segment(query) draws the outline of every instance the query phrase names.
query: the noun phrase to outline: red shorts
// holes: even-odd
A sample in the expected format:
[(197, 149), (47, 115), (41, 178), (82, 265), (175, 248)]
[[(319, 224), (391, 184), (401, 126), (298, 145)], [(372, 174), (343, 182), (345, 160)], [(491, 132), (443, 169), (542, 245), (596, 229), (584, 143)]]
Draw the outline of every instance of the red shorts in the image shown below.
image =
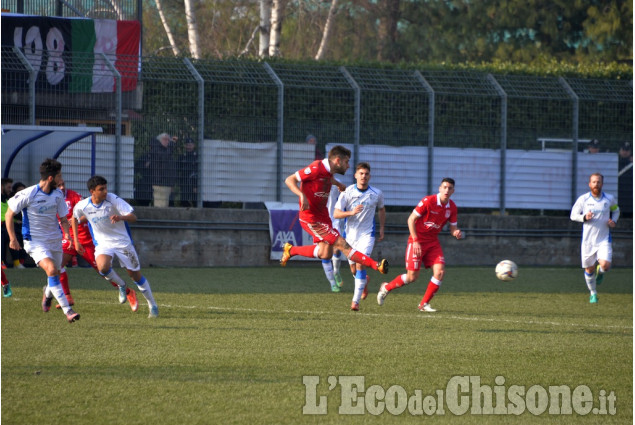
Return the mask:
[[(83, 245), (84, 250), (84, 254), (82, 256), (93, 268), (97, 269), (95, 257), (95, 247), (93, 243)], [(76, 256), (78, 254), (74, 247), (73, 243), (63, 238), (62, 245), (64, 254), (68, 254), (72, 256)]]
[(413, 248), (412, 247), (412, 243), (408, 243), (405, 259), (406, 269), (410, 271), (416, 271), (420, 270), (422, 264), (426, 269), (431, 267), (435, 264), (445, 264), (445, 262), (440, 242), (436, 241), (421, 244), (421, 258), (415, 257)]
[(340, 233), (334, 228), (333, 228), (331, 223), (322, 223), (320, 222), (310, 223), (300, 220), (301, 227), (308, 233), (313, 237), (313, 243), (325, 242), (330, 245), (334, 245), (340, 235)]

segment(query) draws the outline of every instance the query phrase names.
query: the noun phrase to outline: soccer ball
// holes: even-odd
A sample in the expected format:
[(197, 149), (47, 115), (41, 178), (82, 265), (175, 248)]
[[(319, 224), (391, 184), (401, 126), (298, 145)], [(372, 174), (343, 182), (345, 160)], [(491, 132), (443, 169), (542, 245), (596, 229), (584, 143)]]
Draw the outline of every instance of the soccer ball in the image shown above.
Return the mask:
[(496, 277), (500, 280), (508, 282), (514, 280), (518, 275), (518, 269), (517, 264), (510, 260), (503, 260), (497, 264), (495, 271)]

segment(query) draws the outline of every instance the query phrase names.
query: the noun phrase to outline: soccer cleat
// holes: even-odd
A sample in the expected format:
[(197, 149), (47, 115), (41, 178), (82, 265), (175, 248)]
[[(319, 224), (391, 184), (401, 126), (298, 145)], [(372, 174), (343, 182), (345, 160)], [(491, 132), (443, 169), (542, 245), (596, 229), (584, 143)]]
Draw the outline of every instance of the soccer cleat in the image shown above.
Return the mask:
[(287, 263), (291, 256), (290, 254), (290, 250), (292, 247), (291, 243), (286, 242), (283, 248), (283, 254), (281, 258), (280, 263), (282, 267), (285, 267)]
[(343, 281), (341, 276), (339, 272), (338, 273), (334, 273), (334, 278), (336, 283), (339, 288), (341, 288), (343, 284)]
[(118, 287), (119, 293), (119, 300), (120, 304), (124, 304), (126, 302), (127, 296), (126, 291), (127, 287), (125, 284), (124, 286), (120, 286)]
[[(126, 295), (132, 311), (135, 312), (138, 310), (138, 302), (136, 296), (135, 291), (131, 289), (129, 289), (127, 295)], [(158, 310), (157, 313), (158, 315)]]
[(388, 261), (386, 259), (382, 259), (377, 265), (377, 271), (378, 271), (383, 274), (387, 274), (388, 273), (389, 265)]
[(591, 296), (590, 294), (590, 298), (589, 302), (592, 304), (597, 304), (598, 302), (598, 298), (596, 294), (592, 294)]
[(601, 273), (600, 270), (600, 265), (598, 265), (596, 269), (596, 284), (599, 285), (603, 282), (604, 277), (604, 273)]
[(363, 290), (361, 295), (361, 299), (364, 300), (367, 298), (368, 294), (368, 285), (366, 285)]
[(339, 293), (341, 291), (340, 287), (336, 285), (332, 285), (331, 287), (331, 291), (335, 293)]
[(352, 310), (350, 311), (359, 311), (359, 304), (357, 302), (353, 301), (352, 301), (350, 309)]
[(419, 310), (423, 312), (436, 312), (437, 310), (431, 307), (429, 303), (425, 303), (425, 304), (419, 306)]
[(151, 306), (150, 309), (149, 313), (148, 318), (157, 318), (159, 314), (158, 307), (159, 306), (153, 305), (155, 306)]
[(386, 289), (387, 284), (385, 281), (380, 287), (380, 289), (377, 296), (377, 301), (380, 306), (382, 306), (388, 293)]
[(66, 317), (69, 323), (71, 323), (80, 319), (80, 315), (72, 310), (74, 309), (69, 309), (67, 313), (66, 312)]
[(44, 286), (43, 292), (42, 305), (42, 309), (44, 312), (48, 312), (50, 310), (52, 302), (52, 297), (50, 297), (50, 298), (46, 296), (46, 286)]
[(7, 298), (12, 296), (12, 292), (11, 287), (9, 283), (2, 285), (2, 287), (3, 297), (7, 297)]
[[(74, 306), (74, 300), (70, 294), (65, 294), (69, 306)], [(56, 305), (56, 309), (61, 309), (61, 307), (58, 303), (58, 305)]]

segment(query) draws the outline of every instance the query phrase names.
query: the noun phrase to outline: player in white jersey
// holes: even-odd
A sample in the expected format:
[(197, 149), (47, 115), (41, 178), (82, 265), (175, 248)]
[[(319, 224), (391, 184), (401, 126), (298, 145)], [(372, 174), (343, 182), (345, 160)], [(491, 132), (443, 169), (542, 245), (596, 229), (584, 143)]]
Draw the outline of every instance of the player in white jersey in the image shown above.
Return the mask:
[(133, 208), (124, 200), (115, 195), (108, 192), (106, 179), (101, 176), (93, 176), (88, 180), (87, 185), (91, 196), (78, 202), (74, 208), (72, 224), (75, 249), (81, 254), (84, 248), (77, 237), (77, 228), (79, 222), (87, 221), (95, 247), (95, 257), (98, 270), (101, 275), (119, 286), (119, 299), (121, 304), (125, 303), (126, 297), (126, 284), (112, 268), (112, 259), (117, 257), (122, 267), (126, 268), (129, 275), (133, 280), (148, 303), (151, 318), (158, 316), (158, 307), (154, 299), (149, 283), (146, 278), (142, 275), (138, 256), (133, 244), (128, 225), (136, 221), (137, 217), (133, 212)]
[[(54, 296), (64, 312), (69, 323), (79, 320), (80, 315), (71, 308), (61, 286), (60, 277), (60, 269), (63, 255), (62, 246), (62, 236), (68, 237), (69, 229), (69, 224), (66, 217), (68, 209), (61, 191), (57, 189), (57, 185), (62, 181), (61, 163), (54, 159), (48, 158), (41, 164), (39, 170), (41, 178), (38, 184), (25, 189), (19, 192), (8, 201), (8, 209), (5, 215), (5, 222), (10, 241), (10, 248), (17, 250), (21, 249), (13, 225), (13, 216), (21, 211), (23, 212), (22, 231), (25, 251), (30, 255), (38, 266), (44, 270), (47, 275), (47, 284), (43, 290), (42, 308), (44, 312), (49, 312), (51, 305)], [(63, 233), (60, 229), (62, 225)]]
[[(384, 239), (385, 211), (384, 200), (382, 191), (369, 185), (370, 177), (370, 165), (364, 161), (357, 165), (355, 174), (356, 184), (348, 186), (338, 199), (333, 216), (337, 219), (346, 219), (345, 231), (346, 241), (365, 255), (370, 256), (374, 247), (375, 241), (380, 241)], [(367, 286), (369, 278), (363, 265), (348, 261), (355, 280), (355, 288), (350, 310), (358, 311), (360, 299), (365, 299), (368, 292)], [(379, 221), (379, 235), (376, 240), (376, 227), (375, 215), (378, 211)]]
[(598, 300), (596, 286), (603, 282), (604, 274), (610, 269), (612, 260), (612, 250), (610, 229), (615, 227), (620, 215), (620, 211), (615, 197), (602, 191), (604, 176), (598, 172), (590, 175), (589, 184), (591, 191), (579, 197), (572, 208), (570, 216), (572, 221), (584, 222), (581, 246), (581, 255), (582, 267), (585, 271), (584, 275), (587, 286), (590, 292), (590, 303), (596, 304)]
[[(334, 250), (332, 258), (322, 260), (322, 264), (326, 277), (330, 284), (332, 292), (340, 292), (340, 288), (342, 287), (343, 283), (340, 272), (341, 256), (341, 250)], [(327, 208), (332, 221), (332, 227), (337, 230), (341, 234), (343, 234), (343, 220), (333, 218), (333, 216), (335, 205), (340, 194), (338, 186), (332, 185), (327, 204)]]

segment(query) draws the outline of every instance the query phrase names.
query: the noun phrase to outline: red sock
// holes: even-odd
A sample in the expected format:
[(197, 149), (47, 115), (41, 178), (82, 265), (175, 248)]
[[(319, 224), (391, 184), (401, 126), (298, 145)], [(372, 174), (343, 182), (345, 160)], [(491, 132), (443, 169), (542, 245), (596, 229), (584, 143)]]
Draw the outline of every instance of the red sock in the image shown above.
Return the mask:
[(60, 281), (63, 291), (65, 295), (70, 295), (70, 291), (68, 283), (68, 278), (67, 273), (65, 269), (62, 270), (65, 270), (60, 273)]
[(292, 257), (297, 255), (310, 258), (315, 258), (314, 254), (316, 246), (314, 245), (308, 245), (306, 246), (294, 246), (289, 250), (290, 254)]
[(371, 258), (354, 249), (351, 249), (348, 258), (353, 261), (375, 270), (377, 270), (377, 262)]
[(4, 270), (2, 270), (1, 277), (2, 286), (3, 285), (5, 285), (9, 283), (9, 282), (5, 274)]
[(440, 286), (430, 281), (424, 296), (420, 304), (422, 306), (425, 304), (430, 302), (436, 292), (439, 290)]
[(402, 280), (402, 275), (398, 275), (397, 277), (387, 284), (386, 289), (389, 291), (394, 290), (392, 289), (398, 288), (404, 285), (403, 278)]

